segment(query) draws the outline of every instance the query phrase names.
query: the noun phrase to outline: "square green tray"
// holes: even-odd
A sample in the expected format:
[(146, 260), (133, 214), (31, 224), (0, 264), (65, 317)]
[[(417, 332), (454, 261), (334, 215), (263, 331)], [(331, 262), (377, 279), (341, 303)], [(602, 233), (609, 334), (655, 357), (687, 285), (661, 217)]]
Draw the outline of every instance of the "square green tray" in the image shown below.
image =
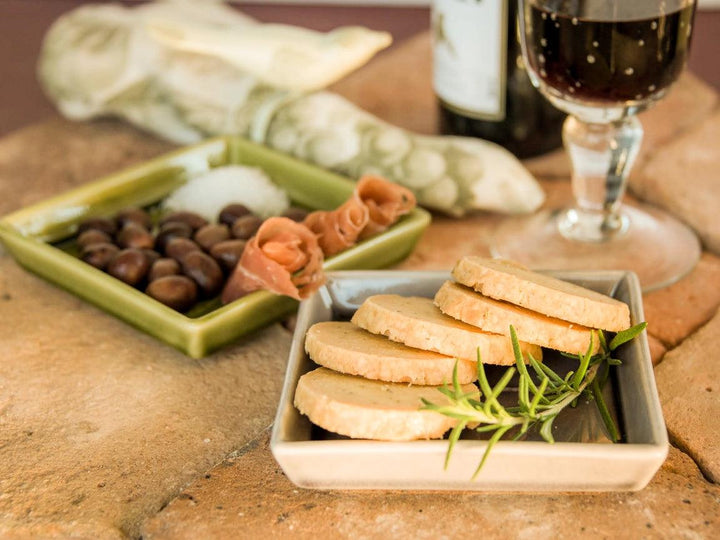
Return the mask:
[[(222, 307), (217, 300), (210, 312), (185, 315), (168, 308), (140, 291), (85, 263), (60, 247), (63, 241), (75, 234), (78, 223), (91, 216), (111, 216), (126, 206), (147, 206), (156, 203), (188, 179), (214, 167), (231, 164), (245, 164), (263, 169), (275, 183), (285, 190), (294, 204), (314, 209), (333, 209), (349, 198), (354, 186), (351, 180), (242, 139), (234, 137), (219, 137), (168, 154), (104, 178), (5, 216), (0, 222), (0, 236), (7, 249), (22, 266), (195, 358), (200, 358), (242, 336), (290, 313), (297, 308), (297, 301), (265, 291), (255, 292)], [(384, 268), (408, 256), (430, 221), (429, 213), (417, 208), (386, 231), (326, 260), (323, 267), (327, 270)]]

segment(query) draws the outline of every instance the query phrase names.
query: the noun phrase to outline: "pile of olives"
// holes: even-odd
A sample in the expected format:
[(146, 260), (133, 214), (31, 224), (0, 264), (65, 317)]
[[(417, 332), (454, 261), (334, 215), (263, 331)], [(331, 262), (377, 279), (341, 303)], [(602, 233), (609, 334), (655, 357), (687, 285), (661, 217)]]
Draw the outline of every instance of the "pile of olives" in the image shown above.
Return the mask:
[[(138, 289), (143, 290), (151, 297), (180, 312), (186, 312), (200, 300), (211, 298), (219, 294), (240, 258), (246, 243), (257, 231), (263, 220), (242, 204), (234, 203), (224, 207), (219, 214), (217, 223), (210, 223), (200, 215), (187, 211), (173, 212), (161, 217), (156, 225), (148, 211), (135, 207), (122, 210), (113, 218), (91, 218), (80, 223), (76, 240), (81, 259), (91, 265)], [(292, 207), (283, 215), (301, 222), (307, 214), (303, 209)]]

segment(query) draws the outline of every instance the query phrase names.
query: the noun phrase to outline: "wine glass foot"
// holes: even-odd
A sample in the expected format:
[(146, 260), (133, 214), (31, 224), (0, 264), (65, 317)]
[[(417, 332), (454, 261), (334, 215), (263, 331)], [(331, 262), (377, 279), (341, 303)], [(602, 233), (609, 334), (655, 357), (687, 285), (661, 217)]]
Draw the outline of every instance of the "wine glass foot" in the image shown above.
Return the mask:
[(548, 210), (523, 218), (513, 218), (500, 225), (495, 234), (491, 246), (491, 252), (494, 257), (512, 260), (534, 269), (563, 270), (569, 269), (584, 270), (631, 270), (637, 274), (644, 292), (664, 287), (676, 281), (691, 271), (699, 259), (701, 251), (700, 244), (693, 231), (667, 214), (652, 207), (624, 204), (621, 211), (624, 227), (602, 241), (592, 242), (575, 240), (560, 232), (560, 226), (567, 226), (567, 212), (563, 210)]
[(586, 242), (605, 242), (626, 233), (628, 229), (630, 220), (627, 215), (619, 213), (589, 212), (571, 208), (557, 215), (557, 226), (561, 234), (567, 239)]

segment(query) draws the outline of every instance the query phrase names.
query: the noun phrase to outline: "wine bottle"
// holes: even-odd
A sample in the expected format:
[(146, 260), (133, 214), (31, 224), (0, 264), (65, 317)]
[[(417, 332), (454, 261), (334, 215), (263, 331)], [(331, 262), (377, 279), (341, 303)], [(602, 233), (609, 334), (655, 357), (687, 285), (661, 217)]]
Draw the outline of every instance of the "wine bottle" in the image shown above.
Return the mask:
[(516, 0), (433, 0), (432, 12), (433, 56), (433, 81), (439, 107), (440, 131), (445, 134), (472, 136), (496, 142), (522, 158), (541, 154), (561, 146), (561, 132), (564, 114), (553, 107), (533, 86), (524, 67), (519, 37)]

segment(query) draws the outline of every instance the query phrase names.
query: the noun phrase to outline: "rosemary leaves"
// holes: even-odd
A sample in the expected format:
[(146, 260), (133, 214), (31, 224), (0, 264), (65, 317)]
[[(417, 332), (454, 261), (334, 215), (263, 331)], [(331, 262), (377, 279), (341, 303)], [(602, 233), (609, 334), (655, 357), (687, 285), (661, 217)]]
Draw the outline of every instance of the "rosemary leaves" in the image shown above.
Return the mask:
[[(511, 430), (513, 439), (521, 437), (532, 427), (539, 427), (539, 434), (546, 442), (553, 443), (552, 427), (555, 419), (567, 407), (574, 404), (583, 395), (591, 396), (599, 411), (611, 440), (617, 442), (620, 436), (602, 396), (602, 389), (608, 377), (610, 365), (620, 365), (620, 360), (613, 357), (613, 352), (621, 345), (631, 340), (646, 328), (644, 322), (618, 333), (608, 344), (602, 331), (593, 332), (593, 339), (600, 340), (600, 352), (592, 355), (593, 342), (585, 354), (576, 356), (578, 363), (577, 368), (563, 375), (558, 374), (545, 364), (528, 355), (528, 365), (524, 362), (515, 330), (511, 325), (510, 331), (516, 365), (507, 369), (498, 382), (491, 387), (478, 351), (477, 366), (479, 392), (465, 393), (457, 379), (457, 371), (454, 370), (452, 386), (446, 385), (439, 389), (451, 402), (446, 405), (437, 405), (423, 398), (422, 408), (438, 412), (458, 421), (450, 433), (445, 462), (447, 468), (454, 447), (465, 429), (491, 434), (482, 458), (473, 475), (473, 479), (478, 475), (494, 445)], [(517, 405), (510, 407), (502, 405), (498, 398), (517, 372), (518, 376)]]

